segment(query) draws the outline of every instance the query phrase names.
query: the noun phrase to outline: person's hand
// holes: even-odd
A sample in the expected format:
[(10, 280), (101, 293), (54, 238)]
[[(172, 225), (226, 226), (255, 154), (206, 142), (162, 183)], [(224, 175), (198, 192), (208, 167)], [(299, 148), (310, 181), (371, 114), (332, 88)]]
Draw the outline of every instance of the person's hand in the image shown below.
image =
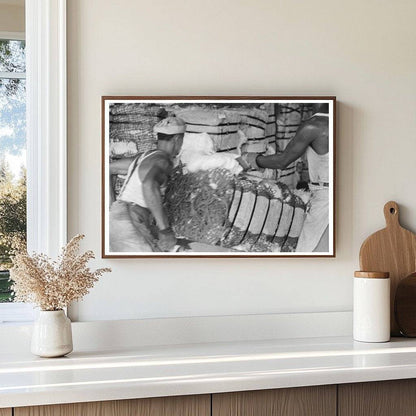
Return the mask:
[(259, 155), (258, 153), (248, 152), (243, 154), (242, 155), (239, 159), (243, 159), (242, 160), (244, 164), (244, 166), (241, 162), (240, 163), (243, 167), (243, 169), (245, 164), (248, 168), (243, 170), (251, 170), (249, 169), (255, 170), (259, 170), (261, 169), (257, 164), (256, 160)]
[(177, 241), (173, 230), (169, 227), (163, 230), (159, 230), (159, 240), (158, 244), (162, 251), (167, 252), (171, 251), (173, 250), (175, 246)]
[(177, 243), (178, 249), (177, 247), (177, 252), (181, 252), (192, 251), (191, 249), (190, 242), (189, 240), (183, 238), (179, 238), (178, 240), (177, 238)]
[(243, 156), (239, 156), (236, 160), (243, 169), (243, 171), (246, 171), (251, 169), (251, 167), (249, 163), (245, 160)]

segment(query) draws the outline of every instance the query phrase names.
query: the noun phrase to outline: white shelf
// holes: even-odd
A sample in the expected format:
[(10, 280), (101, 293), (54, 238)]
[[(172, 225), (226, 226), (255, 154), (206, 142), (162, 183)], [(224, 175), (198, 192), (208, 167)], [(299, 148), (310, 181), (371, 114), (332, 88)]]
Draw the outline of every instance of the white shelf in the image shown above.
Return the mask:
[(366, 344), (354, 342), (348, 337), (333, 337), (284, 340), (266, 340), (159, 346), (144, 346), (135, 348), (106, 350), (101, 349), (77, 351), (62, 359), (45, 359), (35, 358), (28, 353), (10, 351), (0, 355), (0, 407), (5, 407), (136, 398), (224, 392), (383, 380), (411, 378), (416, 377), (416, 340), (398, 338), (389, 343), (377, 344)]

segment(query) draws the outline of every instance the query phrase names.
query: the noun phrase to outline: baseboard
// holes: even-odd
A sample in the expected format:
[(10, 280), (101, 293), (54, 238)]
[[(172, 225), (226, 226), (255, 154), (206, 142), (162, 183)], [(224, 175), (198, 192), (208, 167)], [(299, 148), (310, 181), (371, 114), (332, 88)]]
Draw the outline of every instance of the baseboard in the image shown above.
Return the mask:
[[(86, 350), (131, 348), (155, 345), (165, 345), (241, 341), (275, 339), (286, 339), (316, 337), (347, 336), (352, 335), (352, 312), (348, 311), (332, 312), (279, 314), (246, 315), (175, 318), (109, 321), (79, 322), (73, 323), (74, 349), (79, 351)], [(0, 339), (13, 341), (1, 343), (0, 352), (14, 351), (18, 348), (29, 349), (31, 325), (0, 326)]]

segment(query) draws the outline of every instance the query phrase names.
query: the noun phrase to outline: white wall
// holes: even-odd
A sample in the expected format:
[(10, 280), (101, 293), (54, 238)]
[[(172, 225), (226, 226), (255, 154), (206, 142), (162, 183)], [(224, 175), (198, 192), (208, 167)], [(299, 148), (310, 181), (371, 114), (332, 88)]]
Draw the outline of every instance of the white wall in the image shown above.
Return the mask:
[(337, 162), (337, 257), (333, 259), (169, 259), (97, 260), (94, 265), (113, 267), (113, 273), (102, 278), (90, 295), (78, 307), (78, 320), (84, 320), (236, 314), (351, 310), (352, 292), (351, 278), (358, 265), (358, 253), (361, 242), (370, 233), (384, 226), (382, 209), (385, 202), (393, 198), (402, 205), (402, 223), (416, 230), (416, 193), (414, 189), (416, 142), (416, 26), (414, 22), (416, 4), (415, 0), (351, 0), (344, 2), (329, 0), (262, 0), (160, 0), (146, 1), (124, 0), (68, 0), (69, 152), (69, 236), (81, 232), (86, 234), (85, 246), (100, 254), (100, 96), (105, 95), (332, 95), (338, 96)]

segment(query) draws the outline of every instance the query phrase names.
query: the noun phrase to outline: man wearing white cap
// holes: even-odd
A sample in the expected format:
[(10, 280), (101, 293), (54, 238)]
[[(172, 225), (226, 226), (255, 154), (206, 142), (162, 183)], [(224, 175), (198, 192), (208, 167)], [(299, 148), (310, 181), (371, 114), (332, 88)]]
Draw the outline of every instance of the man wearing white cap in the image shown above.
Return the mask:
[(170, 251), (175, 247), (176, 238), (170, 226), (162, 201), (162, 193), (168, 177), (173, 167), (173, 160), (178, 154), (182, 146), (185, 129), (185, 124), (181, 119), (174, 117), (168, 117), (156, 124), (153, 131), (157, 134), (157, 149), (146, 152), (133, 159), (124, 159), (116, 161), (110, 164), (110, 174), (126, 174), (127, 169), (127, 176), (117, 199), (111, 206), (109, 223), (110, 229), (110, 247), (112, 252), (133, 252)]

